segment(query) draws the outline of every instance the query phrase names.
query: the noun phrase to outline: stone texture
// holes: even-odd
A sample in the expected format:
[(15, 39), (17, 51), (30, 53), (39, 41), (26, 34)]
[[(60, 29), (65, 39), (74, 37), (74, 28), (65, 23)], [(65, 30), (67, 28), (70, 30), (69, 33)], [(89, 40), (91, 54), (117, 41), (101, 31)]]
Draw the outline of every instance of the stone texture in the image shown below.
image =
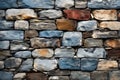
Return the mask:
[(0, 41), (0, 49), (9, 49), (9, 46), (10, 42), (8, 41)]
[(25, 33), (25, 40), (29, 40), (30, 39), (38, 36), (38, 32), (35, 30), (26, 30)]
[(59, 18), (63, 16), (62, 11), (60, 10), (48, 9), (50, 10), (43, 10), (39, 12), (39, 16), (40, 20), (41, 18), (45, 19), (43, 18), (47, 19), (46, 18), (52, 19)]
[(29, 25), (28, 21), (24, 20), (19, 20), (15, 21), (14, 27), (16, 28), (14, 29), (21, 29), (26, 30), (24, 29), (29, 29)]
[(24, 34), (23, 31), (18, 31), (12, 30), (6, 31), (8, 30), (4, 31), (0, 31), (0, 40), (22, 40), (24, 38)]
[(25, 78), (26, 77), (26, 73), (18, 73), (14, 75), (14, 80), (21, 80)]
[(4, 17), (5, 17), (5, 11), (4, 10), (0, 10), (0, 19)]
[[(84, 46), (87, 47), (102, 47), (103, 45), (103, 41), (100, 39), (98, 39), (88, 38), (84, 40)], [(83, 36), (84, 36), (84, 35), (83, 34)]]
[(67, 19), (58, 19), (56, 20), (57, 28), (60, 30), (66, 30), (73, 31), (75, 28), (75, 21)]
[(31, 20), (30, 23), (30, 29), (43, 30), (52, 30), (56, 29), (55, 21), (53, 20)]
[(18, 58), (30, 58), (32, 53), (30, 52), (32, 51), (20, 51), (16, 52), (14, 56)]
[(91, 73), (91, 79), (94, 80), (108, 80), (108, 73), (105, 71), (95, 71)]
[(69, 10), (63, 10), (67, 18), (77, 20), (89, 20), (90, 18), (90, 10), (73, 10), (67, 9)]
[(19, 67), (20, 63), (21, 65), (22, 60), (19, 58), (9, 57), (11, 58), (7, 58), (4, 63), (5, 63), (5, 68), (15, 68)]
[(117, 61), (113, 60), (99, 60), (98, 67), (97, 65), (97, 70), (114, 70), (118, 69), (118, 65)]
[(33, 59), (25, 59), (27, 60), (23, 61), (19, 69), (19, 71), (31, 71), (32, 68), (33, 70)]
[(87, 0), (75, 0), (75, 8), (86, 8), (87, 6)]
[(32, 52), (32, 56), (35, 57), (40, 57), (51, 58), (53, 55), (54, 54), (53, 49), (49, 49), (45, 48), (46, 49), (36, 49)]
[(98, 62), (98, 59), (92, 58), (82, 58), (81, 61), (81, 70), (84, 71), (92, 71), (96, 70)]
[[(54, 8), (54, 1), (52, 0), (21, 0), (19, 1), (19, 5), (20, 7), (33, 8), (44, 8), (42, 9), (47, 8)], [(40, 4), (41, 3), (43, 4)]]
[(13, 80), (13, 73), (12, 72), (0, 71), (0, 80)]
[(110, 59), (112, 59), (119, 60), (120, 56), (120, 50), (118, 49), (110, 49), (108, 50), (107, 51), (109, 60)]
[(90, 77), (90, 73), (86, 72), (76, 71), (72, 71), (71, 74), (70, 78), (73, 80), (91, 80)]
[(95, 30), (97, 31), (93, 31), (92, 37), (95, 38), (113, 38), (118, 37), (118, 35), (116, 31), (101, 31)]
[(77, 57), (81, 57), (79, 58), (85, 57), (98, 58), (106, 58), (107, 53), (106, 52), (104, 48), (79, 48), (77, 53)]
[(74, 57), (75, 53), (75, 50), (72, 48), (58, 48), (56, 49), (55, 50), (55, 57)]
[(39, 73), (27, 73), (27, 78), (25, 79), (30, 80), (48, 80), (48, 79), (47, 75), (46, 75), (42, 73), (38, 72)]
[(65, 69), (70, 70), (80, 70), (80, 61), (81, 63), (80, 59), (76, 58), (60, 58), (58, 62), (59, 68), (65, 70), (63, 69), (67, 70)]
[(88, 2), (88, 7), (91, 8), (99, 8), (99, 9), (101, 8), (110, 9), (112, 8), (119, 9), (120, 7), (119, 3), (120, 5), (120, 0), (91, 0), (89, 1)]
[(87, 38), (91, 38), (93, 33), (92, 31), (88, 31), (86, 32), (87, 31), (83, 32), (82, 33), (84, 39)]
[(70, 7), (74, 6), (74, 0), (56, 0), (55, 4), (57, 8), (70, 8)]
[(12, 29), (14, 25), (13, 21), (0, 20), (0, 29)]
[(93, 13), (94, 18), (98, 20), (117, 20), (117, 11), (115, 10), (107, 10), (101, 9), (103, 10), (94, 10)]
[(49, 80), (70, 80), (68, 76), (51, 76), (50, 75)]
[(42, 48), (45, 47), (43, 48), (48, 47), (60, 47), (60, 40), (55, 38), (56, 39), (52, 39), (40, 38), (33, 38), (29, 41), (31, 41), (31, 46), (34, 48)]
[(0, 60), (2, 60), (6, 58), (11, 56), (10, 51), (8, 50), (1, 50), (0, 53)]
[(29, 44), (27, 42), (19, 41), (12, 41), (10, 47), (11, 50), (25, 50), (29, 49)]
[(120, 12), (118, 12), (118, 20), (120, 20)]
[(65, 32), (63, 36), (62, 45), (65, 46), (81, 46), (82, 44), (82, 36), (81, 32)]
[(97, 29), (97, 21), (95, 20), (91, 20), (87, 21), (82, 21), (78, 22), (77, 31), (91, 31)]
[(0, 69), (4, 69), (4, 61), (0, 61)]
[(110, 80), (120, 80), (120, 71), (111, 71), (109, 72)]
[(40, 71), (49, 71), (53, 70), (57, 68), (57, 60), (53, 59), (54, 60), (42, 59), (35, 59), (34, 62), (34, 69)]
[(52, 38), (57, 37), (58, 38), (63, 36), (63, 31), (53, 30), (49, 31), (40, 31), (39, 33), (39, 37), (41, 37)]
[(37, 14), (35, 13), (33, 9), (8, 9), (6, 12), (6, 19), (9, 20), (23, 19), (26, 19), (37, 18)]

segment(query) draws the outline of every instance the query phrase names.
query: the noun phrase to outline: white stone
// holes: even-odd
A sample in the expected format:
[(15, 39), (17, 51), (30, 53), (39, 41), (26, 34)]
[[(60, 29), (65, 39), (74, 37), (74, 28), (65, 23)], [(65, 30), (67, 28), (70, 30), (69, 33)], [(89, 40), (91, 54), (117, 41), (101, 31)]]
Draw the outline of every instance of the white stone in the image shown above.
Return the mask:
[(16, 75), (15, 73), (14, 79), (17, 80), (22, 80), (24, 77), (25, 79), (26, 73), (17, 73)]
[(29, 25), (28, 21), (24, 20), (18, 20), (16, 21), (15, 22), (15, 26), (14, 24), (15, 29), (29, 29)]

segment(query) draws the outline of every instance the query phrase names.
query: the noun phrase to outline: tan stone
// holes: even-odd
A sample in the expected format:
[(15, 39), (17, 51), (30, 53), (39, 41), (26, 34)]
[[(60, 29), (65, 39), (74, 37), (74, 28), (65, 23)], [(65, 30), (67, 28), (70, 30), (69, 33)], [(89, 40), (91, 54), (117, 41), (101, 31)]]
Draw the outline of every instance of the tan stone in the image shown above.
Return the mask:
[(31, 38), (38, 36), (38, 32), (35, 30), (26, 30), (25, 33), (25, 39), (28, 40)]
[(109, 72), (110, 79), (108, 80), (120, 80), (120, 71), (113, 71)]

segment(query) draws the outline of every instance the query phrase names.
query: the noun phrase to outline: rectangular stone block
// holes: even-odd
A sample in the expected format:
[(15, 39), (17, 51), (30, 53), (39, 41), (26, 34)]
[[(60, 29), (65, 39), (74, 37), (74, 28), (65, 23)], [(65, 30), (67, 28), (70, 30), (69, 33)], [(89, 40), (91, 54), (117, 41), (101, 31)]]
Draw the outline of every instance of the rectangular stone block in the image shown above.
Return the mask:
[(87, 6), (87, 0), (75, 0), (75, 8), (86, 8)]
[(0, 41), (0, 49), (9, 49), (9, 43), (10, 45), (9, 41)]
[(118, 49), (110, 49), (108, 50), (107, 51), (109, 60), (110, 59), (114, 59), (119, 60), (120, 56), (120, 50)]
[(0, 29), (12, 29), (14, 25), (14, 22), (12, 21), (0, 20)]

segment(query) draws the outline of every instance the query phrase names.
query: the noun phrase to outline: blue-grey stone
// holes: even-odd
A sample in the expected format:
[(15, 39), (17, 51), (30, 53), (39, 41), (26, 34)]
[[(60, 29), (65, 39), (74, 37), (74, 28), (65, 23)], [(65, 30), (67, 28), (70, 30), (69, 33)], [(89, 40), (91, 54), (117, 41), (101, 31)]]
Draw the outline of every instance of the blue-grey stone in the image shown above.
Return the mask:
[(4, 16), (5, 18), (5, 10), (0, 10), (0, 18), (1, 20)]
[(9, 41), (0, 41), (0, 49), (8, 49), (9, 47)]
[(0, 0), (0, 9), (12, 8), (16, 8), (17, 6), (17, 0)]
[(59, 31), (55, 30), (53, 31), (40, 31), (39, 34), (40, 37), (45, 37), (49, 38), (54, 37), (62, 37), (63, 35), (63, 31)]
[(14, 22), (12, 21), (1, 20), (0, 23), (0, 29), (12, 29), (14, 25)]
[(98, 60), (99, 59), (91, 58), (82, 58), (81, 61), (81, 70), (84, 71), (93, 71), (97, 68)]
[(80, 70), (80, 61), (81, 63), (80, 59), (76, 58), (60, 58), (58, 64), (59, 64), (59, 68), (62, 69), (75, 70)]
[(89, 0), (88, 3), (88, 7), (91, 8), (103, 8), (107, 9), (114, 8), (119, 9), (120, 7), (120, 0)]
[(24, 39), (24, 32), (22, 31), (8, 30), (10, 31), (0, 31), (0, 40), (20, 40)]
[(15, 57), (22, 58), (30, 58), (32, 53), (30, 52), (32, 51), (20, 51), (15, 53)]
[(18, 4), (19, 4), (20, 7), (24, 7), (35, 8), (54, 8), (54, 1), (52, 0), (19, 0)]
[(0, 80), (13, 80), (13, 73), (12, 72), (0, 71)]

